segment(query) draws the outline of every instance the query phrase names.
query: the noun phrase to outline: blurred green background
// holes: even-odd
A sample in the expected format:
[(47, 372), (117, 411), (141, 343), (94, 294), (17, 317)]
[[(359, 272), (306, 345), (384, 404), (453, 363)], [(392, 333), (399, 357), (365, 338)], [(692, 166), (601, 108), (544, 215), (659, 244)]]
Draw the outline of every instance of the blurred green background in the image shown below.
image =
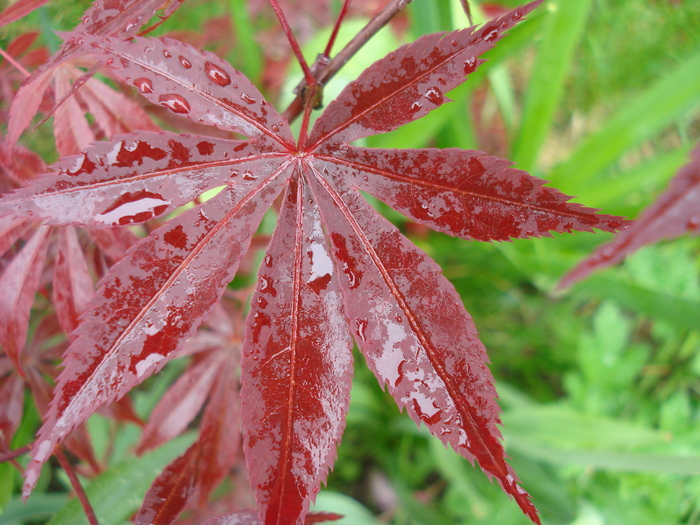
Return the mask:
[[(647, 247), (619, 266), (593, 276), (565, 293), (552, 293), (557, 280), (610, 235), (578, 234), (497, 244), (466, 242), (417, 228), (399, 214), (376, 204), (439, 264), (460, 293), (488, 348), (503, 410), (503, 434), (510, 459), (547, 525), (700, 524), (700, 238), (684, 238)], [(634, 218), (658, 196), (700, 137), (700, 0), (550, 0), (508, 34), (466, 84), (449, 94), (454, 102), (395, 132), (362, 141), (370, 147), (461, 147), (505, 157), (588, 206)], [(401, 414), (388, 394), (382, 391), (358, 354), (351, 407), (338, 461), (316, 506), (345, 513), (344, 524), (527, 524), (518, 507), (480, 472)], [(407, 34), (387, 27), (326, 89), (331, 94), (386, 52), (427, 32), (456, 29), (469, 25), (458, 0), (415, 0), (407, 11)], [(263, 78), (258, 32), (268, 24), (259, 18), (247, 20), (246, 1), (212, 2), (189, 0), (159, 32), (175, 29), (199, 31), (211, 16), (229, 16), (239, 39), (226, 58), (253, 78)], [(114, 496), (117, 480), (129, 479), (123, 498), (136, 508), (149, 482), (142, 472), (156, 472), (187, 445), (187, 438), (140, 460), (129, 459), (126, 451), (138, 436), (136, 428), (122, 428), (114, 466), (104, 476), (102, 494)], [(0, 505), (7, 505), (0, 524), (36, 522), (65, 506), (66, 496), (39, 492), (32, 496), (34, 515), (17, 501), (17, 480), (8, 465), (0, 465)], [(9, 30), (19, 32), (28, 27), (43, 27), (44, 40), (55, 45), (50, 29), (67, 29), (90, 2), (70, 2), (76, 16), (52, 3)], [(136, 392), (137, 406), (151, 406), (181, 365), (173, 363), (159, 379), (155, 390)], [(303, 44), (309, 58), (324, 48), (327, 29)], [(494, 11), (494, 4), (471, 2), (476, 23)], [(80, 523), (80, 512), (66, 507), (53, 523)], [(98, 443), (108, 437), (100, 416), (91, 424)], [(362, 22), (348, 20), (340, 39), (352, 36)], [(28, 441), (37, 423), (36, 414), (19, 441)], [(296, 86), (298, 72), (290, 67), (285, 86)], [(282, 90), (280, 109), (290, 97)], [(518, 5), (504, 0), (498, 6)]]

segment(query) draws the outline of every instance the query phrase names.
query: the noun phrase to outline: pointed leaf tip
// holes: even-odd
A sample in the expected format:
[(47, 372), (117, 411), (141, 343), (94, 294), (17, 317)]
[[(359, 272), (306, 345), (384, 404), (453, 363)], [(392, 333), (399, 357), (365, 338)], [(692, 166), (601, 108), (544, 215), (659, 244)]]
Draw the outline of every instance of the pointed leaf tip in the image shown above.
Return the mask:
[(663, 239), (672, 239), (685, 234), (700, 235), (700, 159), (700, 142), (690, 154), (690, 161), (680, 168), (666, 190), (647, 208), (643, 211), (639, 218), (622, 231), (611, 241), (597, 248), (594, 253), (582, 261), (562, 278), (556, 289), (564, 289), (584, 279), (592, 273), (619, 263), (626, 257), (640, 248)]

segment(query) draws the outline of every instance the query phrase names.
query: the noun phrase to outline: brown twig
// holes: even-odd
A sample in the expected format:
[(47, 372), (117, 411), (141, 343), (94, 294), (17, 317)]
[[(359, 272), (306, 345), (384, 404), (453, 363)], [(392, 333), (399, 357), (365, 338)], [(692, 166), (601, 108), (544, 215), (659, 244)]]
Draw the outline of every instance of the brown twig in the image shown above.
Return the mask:
[(76, 474), (75, 470), (66, 457), (63, 451), (64, 450), (62, 445), (58, 445), (55, 449), (54, 454), (58, 460), (61, 466), (67, 474), (73, 488), (81, 504), (90, 525), (99, 525), (95, 512)]
[[(409, 4), (413, 0), (391, 0), (391, 2), (386, 6), (361, 30), (357, 34), (339, 53), (334, 56), (326, 66), (321, 68), (314, 75), (317, 82), (322, 85), (326, 84), (370, 39), (394, 17)], [(290, 123), (297, 118), (303, 110), (303, 102), (302, 95), (304, 82), (295, 99), (285, 111), (284, 115)]]
[(0, 454), (0, 463), (11, 462), (20, 472), (24, 472), (22, 467), (18, 462), (17, 464), (16, 458), (23, 455), (27, 453), (32, 449), (31, 445), (27, 445), (18, 449), (12, 450), (7, 451), (6, 453)]

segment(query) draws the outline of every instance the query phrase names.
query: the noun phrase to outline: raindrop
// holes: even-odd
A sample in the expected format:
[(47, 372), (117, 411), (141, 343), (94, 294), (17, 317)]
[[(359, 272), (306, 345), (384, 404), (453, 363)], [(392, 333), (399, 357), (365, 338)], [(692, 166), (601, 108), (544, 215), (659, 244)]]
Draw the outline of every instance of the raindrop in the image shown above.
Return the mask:
[(125, 30), (127, 32), (131, 31), (135, 26), (135, 24), (133, 23), (129, 23), (131, 24), (126, 25)]
[(229, 74), (219, 67), (211, 62), (207, 61), (204, 67), (206, 74), (212, 82), (223, 87), (227, 86), (231, 83), (231, 79)]
[(486, 41), (491, 42), (495, 41), (498, 37), (498, 29), (495, 28), (487, 34), (484, 38)]
[(414, 112), (419, 110), (423, 108), (422, 104), (418, 103), (419, 102), (414, 102), (411, 107), (410, 110)]
[(269, 282), (266, 278), (261, 276), (260, 279), (260, 290), (261, 292), (266, 290), (270, 287), (270, 283)]
[(90, 22), (91, 18), (89, 16), (85, 16), (82, 21), (84, 25), (85, 24), (88, 24)]
[(397, 314), (396, 314), (395, 318), (397, 322), (402, 323), (403, 321), (403, 319), (401, 315)]
[(570, 232), (573, 228), (573, 222), (569, 221), (570, 222), (565, 223), (563, 227), (566, 230)]
[(693, 216), (688, 219), (687, 224), (687, 228), (690, 229), (697, 229), (700, 225), (700, 216)]
[(192, 63), (186, 58), (184, 56), (180, 55), (179, 58), (179, 60), (181, 64), (184, 68), (188, 69), (192, 67)]
[(264, 298), (260, 296), (256, 300), (258, 307), (263, 308), (263, 309), (267, 307), (268, 303), (268, 301)]
[(366, 176), (363, 176), (363, 180), (364, 182), (368, 182), (368, 176), (364, 175)]
[(255, 180), (258, 178), (250, 171), (245, 171), (243, 174), (243, 179), (250, 181)]
[(239, 171), (235, 169), (232, 169), (230, 173), (230, 177), (233, 178), (237, 177), (239, 175)]
[(476, 68), (476, 58), (473, 56), (471, 57), (465, 61), (464, 66), (464, 73), (467, 74), (472, 73)]
[(279, 125), (278, 127), (275, 123), (275, 125), (272, 125), (272, 131), (275, 132), (279, 132)]
[(167, 50), (163, 50), (163, 54), (165, 58), (170, 58), (172, 57), (171, 53)]
[(367, 319), (356, 319), (356, 322), (357, 334), (362, 341), (366, 343), (366, 333), (365, 333), (368, 323)]
[(431, 102), (436, 105), (441, 104), (444, 98), (440, 92), (440, 90), (436, 88), (431, 88), (425, 93), (425, 97)]
[(189, 113), (191, 109), (190, 105), (185, 98), (178, 94), (166, 94), (159, 97), (159, 102), (160, 104), (174, 112), (174, 113), (185, 114)]
[(245, 93), (241, 93), (240, 98), (246, 103), (251, 105), (256, 103), (255, 99), (254, 99), (247, 94)]
[[(77, 41), (78, 46), (79, 45), (83, 45), (85, 41), (84, 40), (83, 38), (79, 38)], [(108, 60), (108, 64), (110, 63)], [(113, 59), (112, 60), (113, 62)]]
[(356, 288), (359, 284), (359, 280), (354, 272), (348, 268), (344, 268), (344, 272), (348, 278), (348, 284), (351, 289)]
[(273, 267), (272, 266), (272, 260), (273, 262), (272, 256), (268, 254), (268, 255), (265, 256), (264, 261), (265, 265), (269, 268)]
[(110, 58), (106, 60), (106, 64), (108, 65), (112, 65), (114, 63), (114, 59), (112, 58)]

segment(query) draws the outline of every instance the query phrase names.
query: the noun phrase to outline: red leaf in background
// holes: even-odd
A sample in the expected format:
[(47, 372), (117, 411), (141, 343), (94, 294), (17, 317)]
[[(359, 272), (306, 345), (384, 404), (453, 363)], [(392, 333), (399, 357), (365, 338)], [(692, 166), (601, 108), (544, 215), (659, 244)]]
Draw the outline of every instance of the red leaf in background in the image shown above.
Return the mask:
[[(536, 511), (505, 460), (498, 429), (499, 417), (485, 350), (457, 293), (432, 261), (365, 202), (358, 190), (368, 190), (425, 226), (462, 237), (489, 240), (548, 235), (553, 231), (617, 229), (624, 221), (572, 203), (541, 181), (481, 153), (456, 150), (370, 150), (348, 146), (347, 142), (393, 129), (421, 117), (446, 102), (445, 93), (463, 82), (479, 63), (478, 55), (492, 47), (506, 30), (537, 6), (537, 2), (513, 11), (475, 31), (470, 29), (423, 37), (370, 66), (330, 104), (307, 137), (305, 128), (297, 145), (289, 126), (244, 76), (217, 57), (172, 40), (105, 38), (72, 34), (86, 52), (111, 65), (113, 74), (137, 88), (147, 99), (195, 122), (248, 136), (248, 141), (164, 133), (135, 133), (92, 146), (84, 154), (62, 160), (53, 168), (58, 171), (0, 201), (4, 213), (32, 214), (51, 223), (101, 227), (142, 223), (184, 205), (206, 190), (223, 185), (217, 196), (180, 214), (136, 244), (100, 283), (99, 290), (67, 354), (51, 409), (40, 432), (26, 476), (25, 495), (29, 493), (55, 445), (102, 404), (117, 399), (173, 358), (224, 293), (266, 209), (285, 190), (277, 227), (264, 258), (247, 323), (241, 371), (245, 449), (260, 522), (281, 524), (302, 522), (333, 461), (344, 424), (350, 384), (352, 334), (375, 374), (413, 419), (494, 477), (534, 522), (539, 523)], [(175, 488), (178, 475), (188, 480), (194, 464), (186, 457), (159, 484)], [(231, 423), (206, 430), (213, 419), (202, 428), (220, 447)], [(222, 393), (209, 398), (211, 406), (221, 406)], [(219, 476), (225, 469), (226, 458), (219, 460)], [(235, 394), (234, 385), (216, 387)]]
[(29, 311), (36, 295), (40, 277), (43, 269), (51, 231), (51, 226), (41, 226), (36, 229), (31, 238), (19, 253), (5, 269), (0, 279), (0, 337), (0, 344), (17, 369), (23, 374), (20, 358), (20, 353), (25, 343), (29, 320)]
[[(84, 14), (81, 21), (75, 29), (80, 34), (105, 36), (116, 35), (123, 39), (136, 34), (139, 30), (161, 7), (166, 8), (163, 17), (167, 18), (177, 9), (183, 0), (105, 0), (95, 0), (93, 4)], [(53, 56), (23, 82), (15, 97), (10, 113), (6, 139), (10, 144), (14, 144), (37, 112), (44, 93), (51, 83), (56, 73), (57, 66), (84, 53), (81, 43), (74, 39), (65, 42)], [(62, 86), (63, 98), (57, 94), (57, 102), (67, 103), (65, 86)], [(96, 69), (88, 75), (94, 75)], [(27, 2), (23, 0), (17, 4)]]
[[(54, 116), (54, 133), (58, 152), (63, 156), (76, 154), (85, 149), (102, 135), (111, 136), (135, 130), (154, 131), (158, 129), (139, 105), (94, 78), (90, 78), (82, 85), (80, 90), (57, 107)], [(73, 85), (83, 76), (83, 72), (70, 63), (62, 63), (56, 67), (53, 73), (54, 85), (56, 99), (60, 100), (70, 93)], [(91, 126), (86, 117), (88, 112), (94, 116), (95, 124)]]
[(48, 2), (50, 0), (22, 0), (15, 3), (4, 9), (0, 14), (0, 27), (11, 23), (25, 16)]
[(645, 210), (632, 226), (617, 235), (614, 240), (601, 246), (591, 255), (563, 277), (557, 288), (565, 288), (583, 279), (593, 272), (616, 264), (633, 252), (646, 245), (654, 243), (662, 239), (671, 239), (688, 233), (696, 235), (700, 232), (700, 143), (691, 153), (691, 160), (679, 170), (666, 191), (650, 206)]
[(59, 231), (58, 245), (54, 269), (53, 290), (53, 301), (56, 308), (56, 314), (64, 331), (69, 335), (79, 326), (79, 317), (84, 311), (94, 291), (93, 282), (83, 250), (78, 240), (75, 228), (64, 228)]
[(13, 374), (8, 374), (0, 378), (0, 453), (6, 453), (10, 448), (11, 443), (15, 433), (18, 428), (22, 418), (24, 401), (24, 381), (19, 375)]
[(218, 369), (223, 365), (222, 358), (215, 353), (211, 353), (202, 360), (189, 367), (167, 391), (151, 414), (142, 434), (140, 442), (136, 449), (136, 454), (142, 454), (169, 441), (184, 431), (200, 411), (207, 398)]
[(145, 497), (142, 505), (134, 520), (135, 525), (163, 525), (173, 523), (177, 518), (194, 490), (198, 472), (198, 459), (202, 452), (200, 442), (195, 442), (185, 453), (177, 458), (163, 470), (151, 486)]

